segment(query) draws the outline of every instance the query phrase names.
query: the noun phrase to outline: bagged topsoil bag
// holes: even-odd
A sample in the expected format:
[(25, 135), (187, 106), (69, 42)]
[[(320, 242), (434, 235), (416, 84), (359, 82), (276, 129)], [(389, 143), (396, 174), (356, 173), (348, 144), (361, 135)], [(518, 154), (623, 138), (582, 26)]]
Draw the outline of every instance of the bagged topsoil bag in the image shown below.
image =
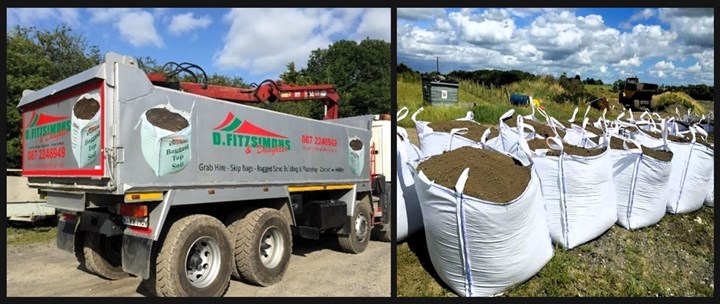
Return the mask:
[(554, 242), (568, 249), (574, 248), (599, 236), (612, 227), (617, 220), (617, 200), (610, 161), (609, 147), (596, 149), (587, 149), (564, 144), (558, 137), (552, 137), (545, 139), (535, 139), (523, 144), (528, 145), (532, 151), (532, 160), (540, 182), (546, 209), (550, 234)]
[(144, 158), (158, 178), (159, 177), (178, 172), (182, 170), (188, 165), (191, 160), (191, 113), (175, 109), (170, 103), (163, 105), (159, 105), (149, 109), (142, 114), (138, 123), (141, 127), (141, 147)]
[[(433, 156), (444, 152), (453, 150), (461, 147), (468, 146), (480, 147), (479, 138), (483, 131), (475, 132), (478, 140), (474, 140), (462, 135), (468, 135), (469, 129), (465, 127), (454, 128), (445, 132), (437, 131), (431, 127), (432, 123), (425, 121), (417, 121), (417, 115), (424, 110), (421, 106), (411, 117), (416, 127), (419, 144), (419, 149), (425, 157)], [(465, 117), (454, 120), (454, 122), (465, 122), (464, 126), (470, 125), (482, 128), (480, 124), (474, 121), (474, 116), (472, 111), (468, 111)]]
[[(397, 184), (396, 189), (397, 206), (396, 219), (396, 237), (398, 242), (403, 240), (414, 233), (423, 228), (421, 208), (418, 201), (417, 193), (415, 189), (415, 179), (413, 167), (421, 157), (421, 153), (417, 147), (409, 141), (407, 131), (401, 127), (396, 127), (396, 131), (397, 149), (395, 157), (398, 168), (396, 175)], [(402, 120), (406, 117), (408, 110), (404, 106), (397, 114), (397, 122)]]
[(535, 129), (531, 125), (525, 124), (516, 124), (515, 126), (511, 126), (507, 123), (516, 120), (524, 119), (524, 116), (519, 116), (515, 119), (511, 118), (514, 114), (514, 109), (511, 109), (499, 117), (499, 136), (489, 139), (482, 138), (481, 142), (483, 146), (498, 151), (509, 153), (521, 160), (525, 164), (529, 164), (529, 160), (526, 155), (526, 154), (519, 151), (520, 147), (518, 143), (519, 141), (519, 133), (527, 139), (531, 139), (537, 136)]
[(714, 207), (714, 168), (708, 186), (709, 190), (705, 198), (704, 203), (705, 205), (710, 207)]
[[(673, 153), (671, 165), (671, 169), (668, 186), (666, 192), (666, 204), (667, 212), (674, 214), (681, 213), (688, 213), (701, 208), (708, 193), (708, 185), (713, 172), (714, 158), (714, 151), (710, 148), (697, 142), (695, 127), (691, 125), (690, 132), (692, 137), (689, 141), (683, 137), (668, 136), (670, 140), (666, 142)], [(644, 132), (640, 129), (635, 139), (642, 144), (651, 146), (660, 140), (656, 138), (657, 134)]]
[(589, 118), (584, 118), (582, 126), (578, 126), (573, 123), (570, 128), (565, 129), (565, 136), (563, 137), (563, 141), (570, 144), (577, 146), (589, 148), (593, 148), (604, 143), (603, 134), (596, 134), (593, 132), (587, 130)]
[(100, 102), (99, 104), (100, 97), (99, 93), (94, 93), (90, 94), (83, 94), (73, 106), (71, 122), (71, 146), (74, 157), (78, 165), (78, 169), (94, 163), (98, 158), (100, 151)]
[[(506, 121), (513, 118), (512, 117), (515, 113), (515, 109), (511, 109), (498, 118), (498, 125), (500, 129), (500, 136), (493, 139), (487, 140), (486, 145), (498, 151), (503, 151), (514, 154), (518, 151), (518, 143), (520, 131), (517, 127), (508, 125)], [(535, 138), (535, 130), (531, 125), (525, 124), (522, 129), (523, 135), (527, 138)], [(521, 156), (522, 153), (515, 155)]]
[(492, 296), (529, 279), (542, 269), (553, 256), (553, 247), (549, 236), (538, 178), (530, 166), (523, 166), (506, 154), (469, 147), (464, 147), (420, 162), (415, 180), (416, 188), (422, 209), (427, 245), (431, 261), (440, 278), (460, 296)]
[(620, 137), (612, 136), (610, 141), (611, 147), (610, 153), (613, 172), (613, 180), (616, 187), (617, 199), (618, 224), (627, 229), (632, 230), (653, 225), (659, 222), (665, 214), (666, 206), (666, 190), (670, 176), (672, 153), (666, 145), (651, 148), (642, 145), (636, 141)]
[(349, 166), (352, 173), (359, 176), (363, 173), (362, 172), (364, 166), (365, 146), (359, 137), (355, 136), (348, 139), (349, 153)]

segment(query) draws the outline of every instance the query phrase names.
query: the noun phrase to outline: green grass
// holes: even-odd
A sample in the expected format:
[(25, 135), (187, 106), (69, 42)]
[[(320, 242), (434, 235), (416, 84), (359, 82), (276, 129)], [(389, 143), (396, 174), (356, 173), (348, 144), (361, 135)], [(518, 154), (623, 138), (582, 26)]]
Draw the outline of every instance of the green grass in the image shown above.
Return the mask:
[[(634, 231), (628, 231), (618, 226), (614, 226), (598, 239), (569, 250), (556, 247), (552, 258), (539, 273), (527, 281), (513, 287), (505, 292), (504, 296), (563, 297), (586, 296), (713, 296), (714, 278), (714, 246), (713, 242), (714, 212), (713, 208), (704, 207), (695, 213), (675, 215), (666, 214), (658, 225)], [(397, 287), (398, 296), (426, 296), (437, 297), (456, 296), (437, 276), (429, 259), (424, 235), (421, 230), (397, 246)]]
[(707, 113), (706, 108), (704, 105), (683, 92), (666, 92), (661, 94), (653, 96), (653, 99), (659, 109), (664, 109), (664, 111), (670, 113), (674, 114), (674, 110), (676, 106), (680, 110), (682, 114), (686, 113), (687, 109), (692, 109), (693, 112), (700, 115)]
[[(418, 120), (433, 122), (452, 120), (464, 117), (467, 111), (472, 110), (475, 116), (475, 120), (481, 123), (496, 124), (500, 116), (511, 108), (523, 115), (531, 114), (531, 107), (517, 107), (510, 104), (506, 94), (521, 93), (538, 98), (542, 101), (542, 105), (548, 114), (560, 120), (565, 121), (571, 117), (575, 106), (579, 108), (576, 119), (580, 120), (587, 107), (587, 103), (583, 101), (577, 101), (577, 105), (569, 103), (557, 103), (548, 101), (565, 92), (557, 83), (550, 83), (543, 79), (532, 81), (523, 81), (511, 84), (506, 88), (489, 88), (467, 81), (461, 81), (459, 88), (459, 103), (455, 105), (423, 105), (421, 81), (417, 79), (407, 78), (399, 78), (397, 84), (397, 92), (398, 108), (407, 107), (410, 111), (409, 116), (397, 124), (402, 127), (410, 127), (414, 126), (410, 117), (420, 107), (424, 108), (423, 112), (417, 115)], [(609, 111), (605, 118), (613, 119), (621, 112), (618, 104), (613, 111)], [(591, 108), (588, 117), (595, 120), (602, 115), (601, 111)], [(545, 120), (540, 114), (536, 113), (537, 118)]]
[(57, 233), (57, 227), (30, 227), (24, 228), (8, 227), (6, 231), (6, 235), (7, 245), (24, 245), (38, 243), (48, 242), (52, 240), (56, 237)]

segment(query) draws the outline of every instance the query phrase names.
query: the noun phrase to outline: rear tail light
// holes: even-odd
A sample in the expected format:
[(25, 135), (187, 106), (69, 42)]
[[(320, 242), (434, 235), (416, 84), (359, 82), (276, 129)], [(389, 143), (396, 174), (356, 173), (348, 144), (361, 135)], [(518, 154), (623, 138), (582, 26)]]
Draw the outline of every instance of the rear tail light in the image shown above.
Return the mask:
[(121, 207), (120, 213), (122, 216), (126, 216), (139, 218), (148, 216), (148, 210), (147, 205), (133, 204), (122, 204)]
[(120, 207), (120, 213), (124, 224), (137, 227), (148, 228), (149, 224), (148, 209), (148, 205), (136, 204), (122, 204)]
[(68, 221), (72, 222), (76, 221), (77, 217), (75, 214), (65, 213), (61, 213), (60, 216), (60, 220), (64, 221)]

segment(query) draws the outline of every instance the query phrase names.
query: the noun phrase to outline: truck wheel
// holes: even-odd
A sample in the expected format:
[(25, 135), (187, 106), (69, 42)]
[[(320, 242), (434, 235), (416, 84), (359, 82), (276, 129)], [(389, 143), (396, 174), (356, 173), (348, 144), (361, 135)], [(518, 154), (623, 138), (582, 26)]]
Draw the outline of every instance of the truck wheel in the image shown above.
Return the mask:
[(343, 251), (350, 253), (360, 253), (364, 251), (368, 245), (370, 237), (371, 227), (371, 221), (372, 217), (370, 208), (367, 203), (356, 202), (354, 213), (351, 224), (351, 233), (346, 235), (338, 235), (339, 244)]
[(244, 218), (236, 220), (230, 227), (235, 243), (235, 263), (237, 272), (241, 278), (250, 283), (262, 286), (273, 285), (281, 280), (288, 266), (292, 249), (292, 236), (289, 224), (278, 210), (270, 208), (262, 208), (250, 211)]
[(154, 271), (151, 270), (151, 276), (146, 282), (148, 288), (159, 296), (195, 296), (216, 297), (223, 296), (229, 287), (232, 263), (232, 247), (230, 234), (226, 227), (217, 219), (208, 215), (196, 214), (184, 217), (173, 223), (157, 251)]
[[(225, 220), (224, 223), (228, 228), (232, 237), (230, 240), (233, 244), (233, 249), (235, 252), (236, 241), (238, 237), (235, 232), (239, 230), (238, 226), (240, 225), (242, 219), (246, 217), (249, 212), (253, 210), (252, 208), (240, 208), (231, 213)], [(239, 273), (237, 267), (232, 267), (232, 273), (231, 277), (236, 280), (242, 280), (243, 278)]]
[(121, 247), (122, 249), (122, 235), (108, 237), (97, 233), (85, 232), (82, 238), (82, 260), (79, 256), (78, 259), (88, 271), (108, 280), (116, 280), (125, 278), (130, 275), (122, 270)]

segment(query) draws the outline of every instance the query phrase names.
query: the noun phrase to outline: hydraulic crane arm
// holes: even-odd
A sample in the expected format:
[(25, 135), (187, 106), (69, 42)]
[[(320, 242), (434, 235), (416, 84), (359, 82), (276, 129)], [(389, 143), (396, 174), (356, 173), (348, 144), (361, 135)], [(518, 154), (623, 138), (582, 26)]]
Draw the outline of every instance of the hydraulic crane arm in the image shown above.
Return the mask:
[(168, 82), (165, 74), (159, 73), (152, 73), (147, 75), (153, 84), (176, 89), (195, 94), (228, 101), (240, 103), (292, 102), (305, 101), (322, 101), (325, 106), (325, 120), (338, 118), (339, 111), (338, 110), (339, 96), (333, 85), (312, 85), (298, 86), (286, 84), (280, 81), (266, 80), (262, 82), (256, 88), (243, 88), (224, 86), (209, 85), (190, 82)]

